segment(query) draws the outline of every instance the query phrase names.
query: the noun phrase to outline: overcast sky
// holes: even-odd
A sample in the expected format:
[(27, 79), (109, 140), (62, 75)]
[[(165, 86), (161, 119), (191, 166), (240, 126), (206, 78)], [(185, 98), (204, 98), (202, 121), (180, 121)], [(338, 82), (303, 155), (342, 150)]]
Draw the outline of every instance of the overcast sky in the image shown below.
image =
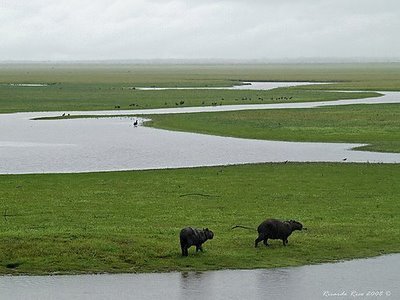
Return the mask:
[(210, 58), (233, 59), (286, 59), (314, 57), (361, 58), (377, 57), (396, 58), (400, 57), (400, 0), (224, 0), (178, 0), (174, 1), (162, 0), (151, 1), (129, 0), (0, 0), (0, 60), (89, 60), (112, 59), (199, 59)]

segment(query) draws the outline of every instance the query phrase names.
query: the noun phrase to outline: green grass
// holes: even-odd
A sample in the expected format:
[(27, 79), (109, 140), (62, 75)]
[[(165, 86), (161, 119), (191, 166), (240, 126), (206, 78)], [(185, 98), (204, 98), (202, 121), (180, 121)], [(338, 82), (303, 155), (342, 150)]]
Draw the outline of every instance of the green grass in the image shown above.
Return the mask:
[[(30, 65), (22, 64), (0, 64), (0, 113), (23, 111), (47, 111), (136, 109), (183, 106), (197, 106), (217, 104), (265, 103), (284, 102), (289, 100), (276, 100), (282, 97), (293, 97), (289, 102), (346, 99), (366, 97), (376, 95), (372, 93), (349, 94), (335, 93), (330, 94), (322, 91), (327, 89), (346, 90), (360, 90), (377, 91), (400, 90), (400, 63), (391, 64), (300, 64), (276, 65), (272, 64), (248, 65), (127, 65), (43, 64)], [(318, 85), (267, 91), (180, 90), (164, 91), (143, 91), (128, 89), (128, 87), (158, 86), (179, 87), (230, 86), (243, 81), (293, 81), (334, 82), (334, 84)], [(26, 87), (10, 86), (9, 83), (45, 83), (51, 85), (43, 87)]]
[[(399, 252), (400, 219), (398, 219), (400, 186), (398, 182), (400, 171), (399, 165), (341, 164), (293, 164), (289, 163), (233, 166), (225, 167), (101, 173), (29, 175), (0, 175), (0, 207), (2, 215), (0, 222), (0, 273), (27, 274), (112, 272), (147, 272), (181, 270), (205, 270), (235, 268), (263, 268), (300, 265)], [(280, 241), (272, 241), (270, 248), (253, 246), (256, 232), (229, 228), (236, 223), (255, 227), (267, 217), (300, 220), (309, 230), (295, 233), (289, 238), (289, 246), (283, 247)], [(204, 243), (205, 252), (196, 254), (192, 248), (187, 259), (180, 256), (178, 233), (183, 226), (207, 226), (215, 232), (215, 239)]]
[(230, 112), (156, 115), (147, 116), (153, 120), (145, 125), (178, 131), (186, 131), (225, 136), (230, 136), (244, 138), (274, 140), (295, 141), (328, 142), (366, 143), (371, 144), (358, 149), (371, 151), (400, 152), (400, 104), (382, 104), (378, 105), (359, 105), (327, 107), (303, 109), (254, 110)]

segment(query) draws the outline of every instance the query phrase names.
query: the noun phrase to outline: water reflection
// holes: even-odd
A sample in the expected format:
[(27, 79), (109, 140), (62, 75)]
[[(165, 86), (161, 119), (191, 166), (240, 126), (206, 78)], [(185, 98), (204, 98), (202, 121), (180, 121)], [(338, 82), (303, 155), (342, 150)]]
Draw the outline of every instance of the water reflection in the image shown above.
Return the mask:
[(212, 293), (212, 284), (213, 278), (212, 274), (209, 274), (201, 272), (182, 272), (180, 275), (180, 299), (189, 299), (194, 297), (197, 298), (202, 296), (206, 299), (211, 299)]

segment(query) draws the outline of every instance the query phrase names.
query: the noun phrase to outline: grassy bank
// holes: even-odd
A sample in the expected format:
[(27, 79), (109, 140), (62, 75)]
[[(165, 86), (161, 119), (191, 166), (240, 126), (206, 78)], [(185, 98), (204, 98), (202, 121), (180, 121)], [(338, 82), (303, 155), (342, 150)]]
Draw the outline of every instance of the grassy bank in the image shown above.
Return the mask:
[(390, 152), (400, 152), (400, 104), (382, 104), (380, 105), (360, 105), (327, 107), (304, 109), (255, 110), (231, 112), (158, 115), (151, 115), (152, 122), (145, 123), (150, 126), (178, 131), (187, 131), (216, 135), (258, 139), (291, 141), (336, 142), (367, 143), (371, 145), (359, 148), (362, 150)]
[[(400, 63), (391, 64), (299, 64), (277, 65), (271, 64), (249, 65), (127, 65), (42, 64), (27, 65), (23, 64), (0, 64), (0, 113), (23, 111), (107, 110), (157, 108), (164, 107), (215, 105), (225, 104), (293, 102), (360, 98), (376, 95), (365, 93), (358, 94), (326, 93), (321, 90), (360, 90), (379, 91), (400, 90)], [(146, 86), (179, 87), (231, 86), (244, 81), (293, 81), (334, 82), (334, 84), (317, 85), (271, 91), (175, 90), (165, 91), (141, 91), (133, 88)], [(49, 84), (42, 87), (28, 87), (9, 85), (29, 83)]]
[[(169, 170), (76, 174), (22, 175), (0, 175), (0, 205), (2, 216), (0, 223), (0, 273), (21, 274), (116, 272), (144, 272), (182, 270), (204, 270), (234, 268), (262, 268), (298, 265), (370, 256), (399, 251), (400, 221), (398, 217), (400, 188), (398, 181), (400, 170), (399, 165), (339, 164), (292, 164), (288, 163)], [(271, 241), (271, 248), (253, 248), (256, 231), (230, 230), (231, 225), (240, 224), (255, 227), (267, 217), (299, 220), (310, 230), (295, 233), (289, 239), (289, 246), (283, 247), (280, 241)], [(215, 231), (215, 239), (204, 244), (205, 252), (196, 254), (192, 248), (187, 259), (180, 257), (178, 235), (181, 228), (188, 225), (201, 227), (206, 226)]]

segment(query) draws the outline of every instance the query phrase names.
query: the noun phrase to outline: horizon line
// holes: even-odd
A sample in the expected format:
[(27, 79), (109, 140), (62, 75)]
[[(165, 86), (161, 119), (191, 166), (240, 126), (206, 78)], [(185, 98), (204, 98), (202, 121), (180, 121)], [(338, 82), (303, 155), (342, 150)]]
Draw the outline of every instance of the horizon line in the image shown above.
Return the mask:
[(0, 60), (0, 64), (22, 64), (26, 63), (39, 64), (63, 63), (68, 64), (81, 64), (85, 63), (89, 64), (100, 63), (113, 63), (120, 64), (124, 63), (145, 64), (158, 64), (156, 63), (165, 64), (175, 63), (182, 64), (205, 64), (209, 63), (218, 64), (271, 64), (275, 63), (284, 64), (302, 63), (302, 64), (325, 63), (396, 63), (400, 62), (400, 57), (349, 57), (345, 58), (337, 57), (301, 57), (297, 58), (267, 59), (266, 58), (254, 59), (235, 59), (213, 58), (197, 58), (193, 59), (189, 58), (160, 58), (138, 59), (35, 59), (29, 60), (14, 59), (8, 60)]

